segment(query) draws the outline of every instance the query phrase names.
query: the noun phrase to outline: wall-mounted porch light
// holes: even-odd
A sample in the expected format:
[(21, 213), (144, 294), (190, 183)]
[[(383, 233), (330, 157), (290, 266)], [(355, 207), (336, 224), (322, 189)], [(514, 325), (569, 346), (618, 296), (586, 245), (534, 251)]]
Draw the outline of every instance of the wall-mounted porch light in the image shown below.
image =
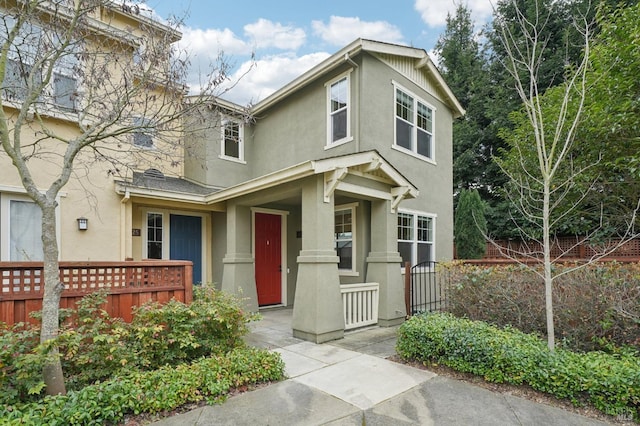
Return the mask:
[(78, 228), (78, 230), (82, 231), (86, 231), (88, 228), (88, 219), (83, 217), (79, 217), (81, 218), (77, 218)]

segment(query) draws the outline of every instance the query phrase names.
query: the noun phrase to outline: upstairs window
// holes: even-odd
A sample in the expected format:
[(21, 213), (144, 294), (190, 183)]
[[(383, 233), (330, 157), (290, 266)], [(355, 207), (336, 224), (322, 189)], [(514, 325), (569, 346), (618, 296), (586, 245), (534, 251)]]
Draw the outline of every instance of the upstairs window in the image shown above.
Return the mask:
[(412, 266), (428, 261), (434, 261), (435, 257), (434, 248), (434, 216), (419, 213), (407, 212), (398, 212), (398, 250), (402, 258), (403, 263), (410, 262)]
[(142, 148), (149, 148), (149, 149), (154, 147), (153, 136), (153, 126), (151, 120), (147, 118), (143, 117), (135, 117), (133, 120), (133, 142), (135, 146)]
[(432, 160), (434, 159), (434, 139), (433, 135), (434, 123), (434, 115), (435, 109), (430, 106), (407, 91), (396, 87), (395, 94), (395, 147)]
[(227, 117), (223, 117), (221, 124), (221, 158), (233, 161), (244, 162), (244, 153), (243, 130), (244, 127), (241, 121)]
[(350, 125), (350, 101), (349, 76), (345, 75), (327, 85), (328, 108), (327, 131), (327, 147), (351, 140)]
[[(37, 100), (67, 111), (77, 111), (78, 78), (79, 50), (78, 45), (70, 45), (57, 60), (53, 68), (53, 75), (48, 85), (42, 87), (44, 70), (39, 67), (34, 70), (34, 64), (50, 57), (62, 43), (53, 31), (48, 31), (35, 24), (25, 23), (11, 45), (8, 53), (4, 79), (2, 83), (2, 94), (5, 99), (16, 102), (23, 102), (29, 94), (29, 88), (38, 92), (39, 96)], [(11, 31), (15, 23), (13, 18), (6, 16), (4, 20), (7, 31)]]

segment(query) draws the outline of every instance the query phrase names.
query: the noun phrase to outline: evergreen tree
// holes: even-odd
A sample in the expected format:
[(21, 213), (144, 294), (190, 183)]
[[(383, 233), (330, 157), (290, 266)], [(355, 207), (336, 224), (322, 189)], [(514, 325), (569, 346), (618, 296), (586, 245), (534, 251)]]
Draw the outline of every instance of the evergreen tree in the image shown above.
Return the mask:
[(485, 237), (487, 229), (484, 213), (485, 208), (477, 190), (463, 190), (460, 192), (455, 214), (454, 232), (456, 247), (456, 257), (460, 259), (473, 259), (482, 258), (485, 252), (486, 246)]
[(485, 129), (489, 123), (485, 113), (484, 100), (488, 94), (488, 76), (478, 41), (478, 35), (474, 29), (474, 23), (471, 19), (471, 12), (465, 5), (458, 5), (454, 15), (448, 15), (446, 29), (437, 42), (435, 48), (442, 74), (448, 85), (466, 110), (466, 115), (453, 123), (453, 154), (454, 194), (465, 188), (482, 188), (484, 183), (484, 174), (491, 161), (491, 156), (486, 153)]

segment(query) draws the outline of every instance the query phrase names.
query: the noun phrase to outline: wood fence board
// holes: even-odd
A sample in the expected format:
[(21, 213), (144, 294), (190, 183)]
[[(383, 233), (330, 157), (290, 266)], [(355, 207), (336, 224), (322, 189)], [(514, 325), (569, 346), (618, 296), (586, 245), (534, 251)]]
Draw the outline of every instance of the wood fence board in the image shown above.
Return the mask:
[[(109, 294), (104, 308), (112, 317), (120, 317), (129, 323), (133, 317), (132, 311), (134, 306), (140, 306), (149, 301), (167, 302), (173, 297), (185, 303), (184, 294), (191, 293), (192, 282), (186, 279), (192, 276), (192, 263), (187, 261), (154, 261), (130, 262), (60, 262), (60, 280), (65, 286), (60, 302), (60, 308), (77, 308), (76, 302), (86, 295), (101, 289), (107, 289)], [(43, 285), (42, 262), (0, 262), (0, 321), (10, 324), (23, 321), (38, 322), (28, 317), (30, 312), (42, 310)]]

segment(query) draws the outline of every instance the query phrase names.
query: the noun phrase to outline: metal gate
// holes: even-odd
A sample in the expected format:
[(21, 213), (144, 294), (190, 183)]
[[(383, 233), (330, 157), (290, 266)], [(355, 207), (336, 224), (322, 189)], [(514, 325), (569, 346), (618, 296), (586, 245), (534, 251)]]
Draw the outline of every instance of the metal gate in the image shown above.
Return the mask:
[(448, 281), (448, 272), (446, 268), (434, 261), (425, 261), (412, 267), (408, 261), (405, 265), (405, 302), (408, 315), (414, 315), (422, 312), (442, 310), (446, 306), (445, 292)]

